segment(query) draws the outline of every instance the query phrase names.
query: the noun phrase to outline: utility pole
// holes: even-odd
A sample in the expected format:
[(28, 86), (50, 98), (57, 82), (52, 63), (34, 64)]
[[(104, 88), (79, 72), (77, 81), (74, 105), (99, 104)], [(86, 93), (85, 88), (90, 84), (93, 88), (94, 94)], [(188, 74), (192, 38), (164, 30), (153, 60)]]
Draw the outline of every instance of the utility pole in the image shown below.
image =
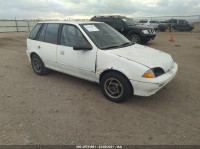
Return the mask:
[(15, 20), (17, 32), (20, 30), (18, 30), (18, 26), (17, 21), (15, 16)]

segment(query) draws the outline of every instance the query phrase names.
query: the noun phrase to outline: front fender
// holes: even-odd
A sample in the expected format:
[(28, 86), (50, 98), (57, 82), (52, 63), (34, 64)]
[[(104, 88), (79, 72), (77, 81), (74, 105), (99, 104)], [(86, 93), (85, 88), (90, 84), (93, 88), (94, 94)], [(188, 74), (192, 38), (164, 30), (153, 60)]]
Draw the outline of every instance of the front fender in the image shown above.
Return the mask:
[(126, 76), (129, 80), (139, 80), (141, 77), (149, 68), (143, 65), (136, 62), (130, 60), (126, 58), (115, 55), (110, 53), (105, 50), (98, 50), (97, 55), (96, 75), (96, 82), (100, 83), (99, 82), (99, 79), (102, 73), (109, 70), (115, 70), (120, 72)]

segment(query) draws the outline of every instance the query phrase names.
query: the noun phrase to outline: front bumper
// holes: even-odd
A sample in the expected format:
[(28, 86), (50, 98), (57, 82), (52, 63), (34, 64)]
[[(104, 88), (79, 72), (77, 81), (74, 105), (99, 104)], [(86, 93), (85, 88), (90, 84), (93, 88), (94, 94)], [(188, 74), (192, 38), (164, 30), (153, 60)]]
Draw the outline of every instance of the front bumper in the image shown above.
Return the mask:
[(174, 67), (168, 72), (163, 75), (156, 78), (151, 78), (153, 79), (147, 78), (143, 78), (139, 81), (130, 80), (131, 83), (133, 87), (134, 91), (134, 95), (143, 96), (150, 96), (154, 94), (162, 88), (172, 80), (175, 76), (178, 70), (178, 66), (175, 62), (174, 64)]
[(154, 40), (156, 36), (156, 34), (145, 34), (141, 37), (143, 41), (147, 41)]

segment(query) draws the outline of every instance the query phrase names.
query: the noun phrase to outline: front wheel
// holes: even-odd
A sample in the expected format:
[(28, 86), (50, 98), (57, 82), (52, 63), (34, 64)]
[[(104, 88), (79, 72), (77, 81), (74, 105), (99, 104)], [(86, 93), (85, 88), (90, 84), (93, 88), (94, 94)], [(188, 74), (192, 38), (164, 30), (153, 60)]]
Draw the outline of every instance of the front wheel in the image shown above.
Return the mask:
[(109, 72), (103, 76), (100, 83), (103, 94), (104, 92), (105, 97), (111, 101), (119, 103), (125, 100), (132, 94), (132, 90), (131, 85), (127, 78), (126, 78), (122, 75), (120, 73), (114, 72)]
[(127, 38), (133, 43), (141, 44), (141, 38), (137, 35), (133, 34), (135, 35), (128, 35)]

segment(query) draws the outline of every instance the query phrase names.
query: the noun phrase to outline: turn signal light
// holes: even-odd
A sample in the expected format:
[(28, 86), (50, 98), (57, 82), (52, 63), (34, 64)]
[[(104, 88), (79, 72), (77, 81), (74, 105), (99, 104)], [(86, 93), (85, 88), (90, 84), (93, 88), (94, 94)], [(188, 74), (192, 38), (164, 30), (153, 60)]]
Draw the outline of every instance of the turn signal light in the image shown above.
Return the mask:
[(143, 76), (143, 77), (148, 78), (152, 78), (152, 74), (150, 72), (146, 72)]

